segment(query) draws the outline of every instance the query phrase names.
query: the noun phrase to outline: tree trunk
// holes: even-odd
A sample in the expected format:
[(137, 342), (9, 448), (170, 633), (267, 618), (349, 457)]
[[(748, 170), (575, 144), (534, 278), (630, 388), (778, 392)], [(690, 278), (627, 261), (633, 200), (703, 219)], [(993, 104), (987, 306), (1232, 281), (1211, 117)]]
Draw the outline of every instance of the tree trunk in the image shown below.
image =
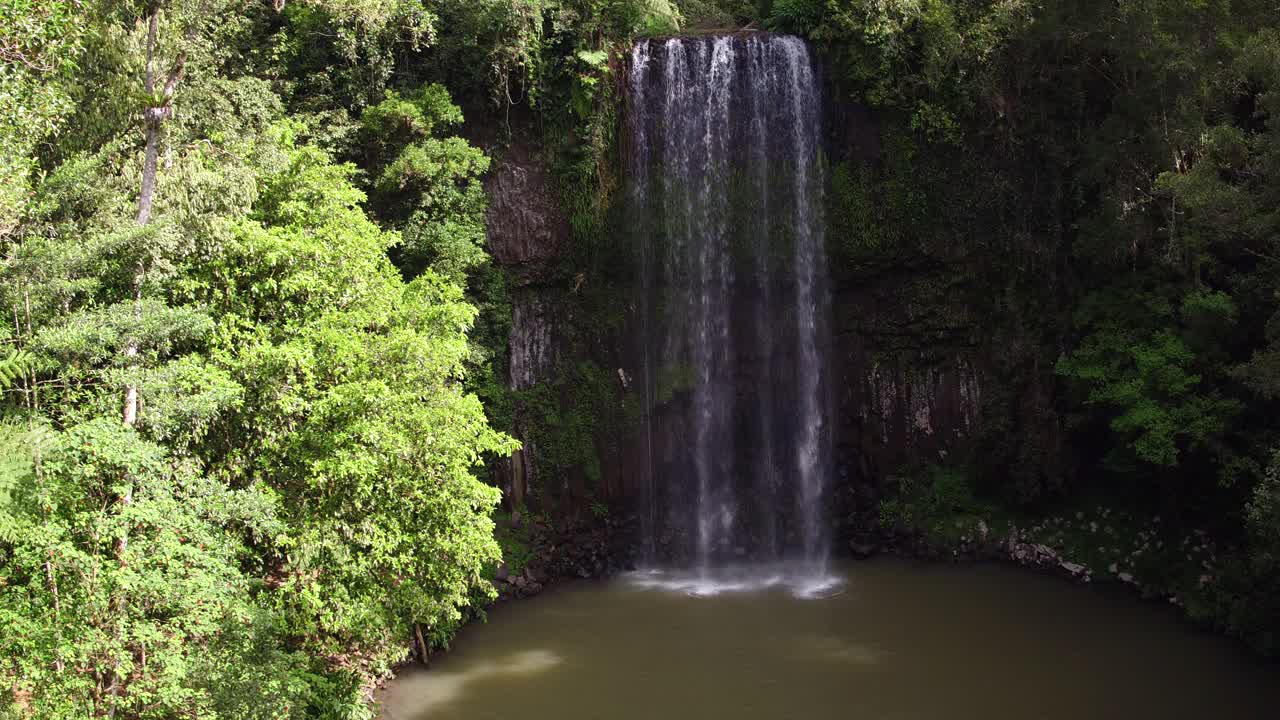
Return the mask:
[(523, 448), (514, 451), (510, 457), (511, 473), (510, 493), (507, 499), (509, 508), (513, 512), (522, 507), (525, 498), (527, 477), (525, 462), (525, 454)]
[(419, 657), (421, 664), (425, 666), (429, 664), (429, 651), (421, 630), (420, 624), (414, 623), (415, 634), (419, 649)]
[[(150, 222), (157, 179), (159, 143), (161, 126), (168, 113), (168, 98), (162, 98), (160, 103), (156, 105), (154, 59), (159, 24), (159, 7), (153, 7), (148, 17), (144, 90), (150, 104), (144, 111), (145, 150), (140, 192), (136, 219), (139, 226), (146, 226)], [(138, 403), (138, 391), (135, 383), (131, 382), (126, 385), (122, 415), (124, 424), (131, 427), (136, 423)], [(139, 266), (135, 271), (133, 292), (134, 298), (133, 312), (135, 321), (139, 320), (141, 315), (141, 292), (144, 275), (143, 263), (139, 260)], [(139, 351), (137, 337), (130, 339), (124, 351), (129, 368), (133, 366)]]
[[(144, 90), (148, 103), (143, 112), (145, 138), (144, 159), (136, 221), (141, 228), (150, 224), (157, 182), (159, 146), (163, 122), (171, 116), (171, 102), (174, 91), (182, 76), (185, 64), (185, 56), (180, 55), (169, 72), (162, 93), (157, 97), (156, 90), (155, 58), (158, 41), (160, 7), (158, 3), (150, 7), (147, 18), (146, 57), (144, 71)], [(147, 267), (141, 252), (133, 279), (133, 316), (136, 328), (140, 327), (142, 314), (142, 292)], [(125, 387), (121, 421), (128, 427), (136, 426), (138, 410), (138, 388), (136, 382), (130, 380)], [(118, 657), (111, 668), (109, 704), (106, 717), (114, 720), (120, 689), (119, 668), (120, 662)], [(136, 368), (140, 340), (136, 335), (129, 338), (124, 351), (127, 368)], [(125, 616), (128, 604), (128, 597), (122, 594), (116, 599), (118, 618), (117, 639), (122, 640), (125, 633)], [(126, 569), (129, 538), (127, 528), (116, 544), (115, 553), (121, 570)], [(128, 476), (125, 490), (119, 499), (123, 513), (132, 503), (134, 488), (133, 478)]]

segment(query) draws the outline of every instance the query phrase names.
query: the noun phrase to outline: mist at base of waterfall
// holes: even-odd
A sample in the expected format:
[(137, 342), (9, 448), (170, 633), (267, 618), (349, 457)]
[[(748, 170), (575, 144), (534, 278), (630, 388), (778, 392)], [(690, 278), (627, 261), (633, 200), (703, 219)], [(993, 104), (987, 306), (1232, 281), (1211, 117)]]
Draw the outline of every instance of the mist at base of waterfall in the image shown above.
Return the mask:
[(845, 581), (843, 577), (832, 573), (826, 565), (811, 565), (801, 559), (767, 564), (748, 564), (717, 566), (703, 570), (675, 570), (667, 568), (645, 568), (620, 575), (620, 581), (638, 589), (680, 593), (695, 597), (713, 597), (724, 594), (781, 591), (802, 599), (819, 599), (831, 596), (841, 591)]

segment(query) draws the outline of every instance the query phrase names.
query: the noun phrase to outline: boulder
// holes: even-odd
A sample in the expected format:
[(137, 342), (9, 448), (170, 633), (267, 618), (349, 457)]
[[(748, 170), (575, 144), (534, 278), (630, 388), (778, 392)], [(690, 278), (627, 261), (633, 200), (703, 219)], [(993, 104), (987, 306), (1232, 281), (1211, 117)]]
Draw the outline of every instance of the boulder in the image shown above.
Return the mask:
[(850, 549), (855, 557), (861, 559), (865, 559), (870, 557), (876, 553), (876, 545), (869, 543), (862, 543), (855, 541), (850, 541)]
[(1064, 561), (1059, 564), (1061, 568), (1074, 576), (1078, 576), (1082, 575), (1086, 572), (1087, 568), (1081, 564), (1065, 561)]

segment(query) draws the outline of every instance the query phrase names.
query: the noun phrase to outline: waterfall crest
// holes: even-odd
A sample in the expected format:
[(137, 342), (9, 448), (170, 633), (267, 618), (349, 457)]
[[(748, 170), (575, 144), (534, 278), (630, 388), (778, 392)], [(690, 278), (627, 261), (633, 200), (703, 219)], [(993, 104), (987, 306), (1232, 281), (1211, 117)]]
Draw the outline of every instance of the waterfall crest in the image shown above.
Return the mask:
[(803, 575), (823, 576), (829, 547), (823, 510), (831, 453), (826, 350), (829, 335), (824, 238), (820, 89), (806, 44), (796, 37), (759, 34), (639, 41), (632, 49), (628, 74), (628, 198), (641, 252), (644, 367), (649, 478), (640, 509), (649, 562), (656, 564), (676, 563), (704, 573), (732, 562), (777, 562)]

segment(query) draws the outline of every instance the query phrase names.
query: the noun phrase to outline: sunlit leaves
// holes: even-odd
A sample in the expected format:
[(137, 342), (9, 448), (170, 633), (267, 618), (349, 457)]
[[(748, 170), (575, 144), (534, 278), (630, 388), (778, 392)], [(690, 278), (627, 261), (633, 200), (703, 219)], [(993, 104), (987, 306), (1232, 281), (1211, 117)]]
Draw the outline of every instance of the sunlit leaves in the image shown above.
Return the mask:
[(0, 239), (15, 229), (25, 202), (37, 143), (54, 132), (72, 107), (67, 85), (79, 59), (84, 30), (82, 1), (78, 0), (10, 0), (0, 4)]
[(452, 101), (446, 89), (438, 84), (430, 84), (402, 95), (394, 91), (388, 91), (383, 101), (364, 110), (361, 119), (363, 127), (371, 141), (385, 148), (395, 148), (432, 137), (437, 128), (446, 130), (463, 122), (462, 111)]
[(399, 249), (402, 269), (412, 275), (427, 267), (465, 286), (468, 273), (486, 263), (484, 215), (487, 203), (480, 177), (489, 169), (489, 157), (459, 137), (439, 137), (440, 131), (460, 122), (463, 116), (440, 85), (429, 85), (403, 96), (391, 91), (382, 102), (366, 110), (363, 117), (364, 128), (378, 171), (374, 184), (375, 202), (383, 218), (402, 230), (403, 243)]
[[(69, 428), (43, 460), (42, 475), (0, 521), (7, 562), (0, 565), (0, 607), (21, 617), (20, 632), (0, 638), (0, 674), (25, 696), (37, 717), (60, 717), (105, 709), (106, 698), (91, 692), (93, 678), (107, 668), (120, 683), (115, 700), (119, 714), (138, 718), (214, 713), (218, 701), (194, 678), (235, 660), (236, 647), (222, 640), (225, 628), (248, 623), (254, 611), (237, 560), (239, 528), (251, 528), (258, 534), (272, 533), (274, 511), (270, 503), (249, 493), (231, 493), (112, 418), (102, 418)], [(120, 503), (126, 481), (133, 486), (129, 504)]]
[(223, 471), (258, 478), (275, 488), (290, 525), (278, 542), (280, 585), (272, 600), (293, 635), (317, 656), (347, 655), (347, 669), (372, 674), (399, 655), (390, 633), (409, 621), (444, 627), (457, 622), (483, 584), (479, 571), (498, 559), (487, 514), (498, 493), (475, 478), (474, 471), (487, 452), (509, 452), (513, 443), (490, 428), (478, 400), (462, 393), (460, 382), (475, 310), (463, 301), (461, 288), (429, 271), (407, 286), (391, 266), (385, 252), (396, 237), (370, 223), (357, 205), (361, 197), (344, 172), (311, 147), (298, 150), (285, 172), (267, 181), (257, 222), (243, 224), (226, 259), (207, 267), (222, 328), (214, 351), (245, 391), (229, 431), (256, 441), (232, 452), (221, 466)]

